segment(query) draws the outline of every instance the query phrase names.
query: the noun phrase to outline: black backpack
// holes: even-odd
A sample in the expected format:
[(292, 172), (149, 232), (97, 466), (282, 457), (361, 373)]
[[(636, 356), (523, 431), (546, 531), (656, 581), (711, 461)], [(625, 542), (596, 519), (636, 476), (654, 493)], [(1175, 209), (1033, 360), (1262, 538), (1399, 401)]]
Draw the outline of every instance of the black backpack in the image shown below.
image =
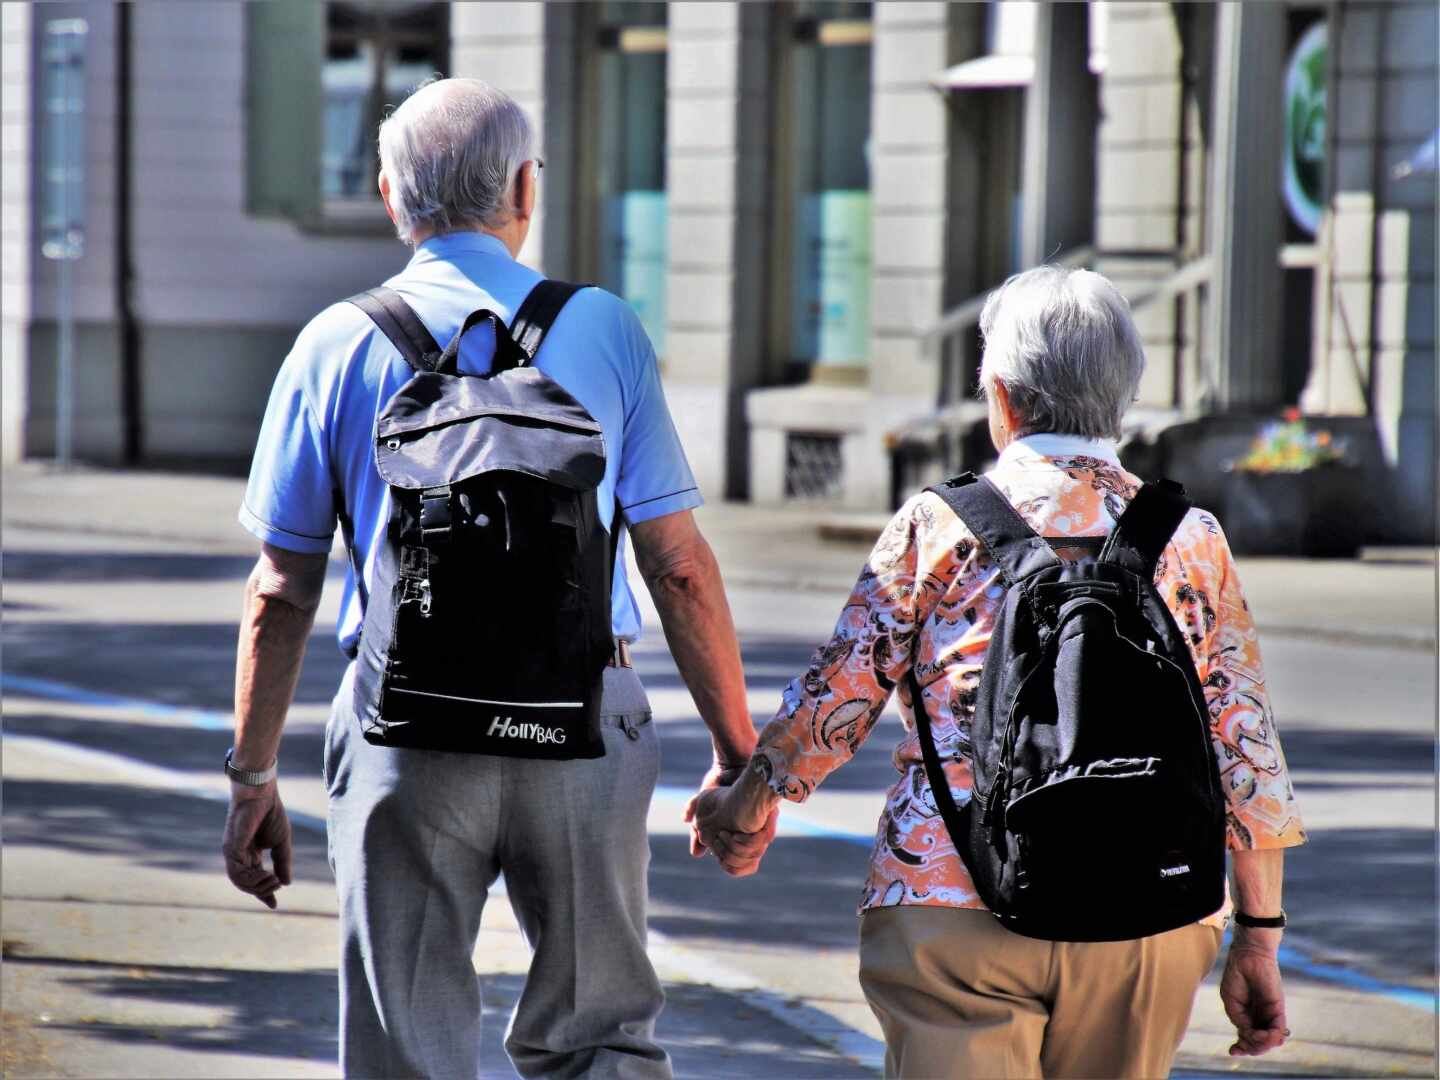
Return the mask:
[[(557, 313), (580, 286), (544, 280), (526, 298), (509, 329), (490, 309), (473, 312), (443, 352), (410, 307), (394, 291), (380, 287), (351, 298), (381, 329), (417, 373), (386, 404), (375, 429), (376, 463), (392, 501), (387, 534), (379, 549), (356, 659), (355, 706), (367, 742), (388, 746), (552, 759), (595, 758), (605, 753), (599, 725), (600, 683), (614, 647), (611, 628), (611, 580), (621, 520), (617, 517), (608, 536), (597, 512), (597, 492), (607, 461), (601, 426), (569, 392), (530, 364)], [(458, 372), (457, 356), (462, 334), (484, 321), (492, 325), (497, 345), (490, 373), (482, 377)]]
[(1001, 572), (1006, 590), (984, 661), (969, 741), (974, 781), (972, 798), (958, 810), (944, 775), (913, 668), (909, 680), (922, 756), (937, 808), (984, 902), (1006, 928), (1027, 936), (1058, 941), (1126, 941), (1193, 923), (1221, 907), (1224, 895), (1224, 806), (1202, 690), (1185, 638), (1152, 583), (1157, 561), (1190, 506), (1181, 487), (1166, 481), (1142, 487), (1095, 558), (1063, 562), (989, 481), (968, 474), (929, 489), (945, 501), (979, 540)]

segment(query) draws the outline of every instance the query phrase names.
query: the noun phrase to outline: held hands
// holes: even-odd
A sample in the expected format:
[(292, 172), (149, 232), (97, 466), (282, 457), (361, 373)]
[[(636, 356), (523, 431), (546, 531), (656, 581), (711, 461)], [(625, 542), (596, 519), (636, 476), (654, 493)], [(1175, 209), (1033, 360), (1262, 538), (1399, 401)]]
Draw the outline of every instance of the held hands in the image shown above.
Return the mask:
[(1277, 956), (1280, 931), (1250, 929), (1237, 926), (1228, 953), (1219, 989), (1225, 1013), (1237, 1029), (1238, 1039), (1229, 1049), (1230, 1056), (1259, 1056), (1282, 1045), (1290, 1034), (1287, 1024), (1283, 990)]
[(683, 819), (691, 825), (691, 855), (700, 858), (712, 850), (726, 873), (735, 876), (749, 876), (757, 871), (762, 857), (774, 838), (778, 821), (778, 810), (765, 807), (763, 800), (755, 798), (743, 767), (724, 767), (716, 764), (704, 778), (701, 789), (686, 805)]
[[(239, 890), (254, 896), (272, 910), (278, 906), (275, 895), (280, 888), (291, 884), (292, 842), (291, 826), (278, 793), (278, 783), (274, 780), (262, 786), (253, 787), (232, 783), (231, 804), (225, 827), (222, 848), (228, 877)], [(271, 851), (273, 870), (265, 869), (261, 853)]]

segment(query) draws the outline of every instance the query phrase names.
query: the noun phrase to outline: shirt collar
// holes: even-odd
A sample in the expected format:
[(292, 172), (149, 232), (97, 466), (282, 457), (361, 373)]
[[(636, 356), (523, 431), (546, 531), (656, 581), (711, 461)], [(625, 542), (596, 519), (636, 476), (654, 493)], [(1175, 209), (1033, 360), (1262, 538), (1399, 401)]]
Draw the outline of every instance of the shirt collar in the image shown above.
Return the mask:
[(451, 259), (462, 254), (485, 254), (502, 256), (507, 259), (514, 259), (501, 239), (491, 234), (470, 230), (459, 230), (430, 237), (417, 246), (412, 261), (427, 261), (433, 259)]
[(1116, 443), (1109, 439), (1096, 439), (1075, 435), (1048, 433), (1039, 433), (1025, 436), (1010, 443), (1000, 455), (997, 467), (1028, 460), (1078, 457), (1083, 456), (1096, 458), (1121, 468)]

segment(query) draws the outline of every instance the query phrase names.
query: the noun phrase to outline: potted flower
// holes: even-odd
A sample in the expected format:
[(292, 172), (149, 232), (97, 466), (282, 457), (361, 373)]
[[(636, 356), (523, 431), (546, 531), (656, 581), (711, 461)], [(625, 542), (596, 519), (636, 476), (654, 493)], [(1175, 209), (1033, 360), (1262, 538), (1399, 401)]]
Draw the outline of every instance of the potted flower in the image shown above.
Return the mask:
[(1347, 460), (1345, 441), (1334, 438), (1328, 430), (1310, 428), (1298, 409), (1290, 408), (1279, 421), (1266, 423), (1244, 455), (1229, 465), (1226, 479), (1223, 523), (1233, 552), (1249, 555), (1299, 555), (1315, 557), (1351, 557), (1357, 552), (1363, 539), (1366, 519), (1360, 469)]

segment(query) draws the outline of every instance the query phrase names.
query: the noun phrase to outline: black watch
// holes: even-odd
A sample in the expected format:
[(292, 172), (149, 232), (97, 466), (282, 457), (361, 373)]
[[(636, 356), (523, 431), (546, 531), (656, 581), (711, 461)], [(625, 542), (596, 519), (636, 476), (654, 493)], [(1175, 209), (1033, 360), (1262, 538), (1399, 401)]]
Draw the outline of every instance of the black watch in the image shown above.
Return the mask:
[(1238, 925), (1249, 928), (1266, 929), (1284, 929), (1288, 923), (1283, 909), (1278, 916), (1265, 918), (1251, 916), (1237, 909), (1234, 913), (1234, 920)]

